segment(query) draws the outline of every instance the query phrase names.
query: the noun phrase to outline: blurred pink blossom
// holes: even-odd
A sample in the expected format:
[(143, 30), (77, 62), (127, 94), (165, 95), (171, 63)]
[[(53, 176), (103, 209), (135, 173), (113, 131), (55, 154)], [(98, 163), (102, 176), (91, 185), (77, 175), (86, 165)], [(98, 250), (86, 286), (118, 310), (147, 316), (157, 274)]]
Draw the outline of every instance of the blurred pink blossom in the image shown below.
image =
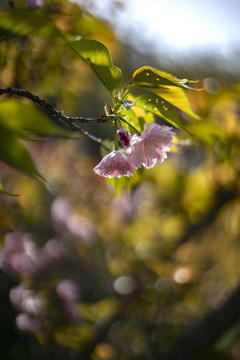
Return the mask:
[(36, 273), (35, 263), (37, 254), (37, 250), (29, 235), (26, 234), (8, 233), (5, 237), (4, 247), (1, 256), (1, 265), (4, 270), (16, 276), (25, 273)]
[(58, 196), (53, 202), (51, 208), (51, 212), (54, 224), (57, 230), (65, 234), (69, 234), (77, 238), (86, 242), (91, 242), (95, 241), (96, 237), (95, 224), (90, 217), (83, 216), (77, 212), (79, 211), (73, 207), (70, 203), (67, 198)]
[(67, 219), (71, 216), (72, 212), (72, 210), (69, 202), (67, 198), (59, 196), (54, 199), (54, 200), (51, 207), (51, 214), (54, 221), (54, 225), (56, 225), (58, 230), (62, 232), (68, 232)]
[(79, 299), (79, 295), (78, 291), (77, 286), (73, 281), (66, 279), (68, 280), (62, 280), (57, 286), (57, 293), (59, 296), (62, 302), (63, 308), (69, 320), (72, 322), (79, 320), (79, 316), (77, 307)]
[(34, 243), (29, 234), (12, 233), (8, 233), (5, 237), (4, 246), (0, 255), (0, 266), (7, 272), (19, 278), (24, 274), (30, 274), (34, 276), (41, 272), (49, 270), (50, 267), (55, 265), (63, 256), (63, 252), (61, 243), (57, 240), (53, 239), (49, 241), (41, 248), (37, 248)]
[(132, 137), (130, 133), (125, 129), (121, 129), (117, 131), (118, 140), (119, 140), (124, 148), (128, 148), (129, 147), (131, 143), (131, 139)]
[(64, 256), (64, 252), (62, 244), (59, 240), (55, 239), (50, 239), (42, 248), (38, 249), (38, 252), (37, 257), (35, 262), (36, 270), (39, 271), (44, 272), (55, 266), (63, 257)]
[(155, 123), (149, 123), (144, 125), (145, 132), (141, 136), (133, 135), (130, 148), (128, 150), (128, 158), (131, 164), (136, 168), (140, 168), (142, 165), (148, 169), (153, 167), (157, 162), (163, 162), (167, 157), (167, 153), (166, 153), (173, 144), (172, 138), (175, 134), (170, 127), (166, 126), (162, 126)]
[(133, 175), (134, 169), (127, 156), (120, 151), (115, 150), (103, 158), (101, 162), (94, 168), (95, 173), (101, 176), (113, 178), (118, 178), (122, 176), (129, 176)]
[(31, 10), (37, 10), (39, 8), (43, 7), (44, 3), (44, 1), (42, 0), (28, 0), (27, 5), (28, 9)]
[(43, 325), (40, 319), (36, 317), (31, 316), (30, 314), (25, 313), (21, 313), (17, 315), (16, 320), (16, 324), (19, 329), (24, 332), (37, 332), (42, 331), (43, 327)]
[(21, 282), (20, 284), (12, 288), (9, 293), (10, 299), (13, 305), (16, 309), (17, 310), (21, 312), (25, 312), (34, 316), (38, 315), (42, 313), (44, 307), (43, 304), (43, 299), (33, 290), (25, 288), (25, 287)]
[(44, 302), (42, 297), (37, 294), (34, 290), (27, 289), (21, 282), (18, 286), (14, 287), (10, 290), (9, 296), (12, 304), (19, 313), (16, 318), (16, 324), (19, 329), (23, 331), (41, 331), (44, 326), (43, 320), (44, 310)]

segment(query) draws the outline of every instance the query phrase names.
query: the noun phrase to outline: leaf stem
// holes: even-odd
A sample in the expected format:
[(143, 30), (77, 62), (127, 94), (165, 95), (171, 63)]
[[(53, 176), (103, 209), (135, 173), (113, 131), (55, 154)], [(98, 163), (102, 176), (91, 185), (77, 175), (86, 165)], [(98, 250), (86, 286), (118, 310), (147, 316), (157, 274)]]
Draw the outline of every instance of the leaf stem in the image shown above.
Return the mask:
[(118, 138), (117, 134), (118, 126), (118, 118), (116, 117), (114, 121), (115, 129), (115, 150), (118, 150), (119, 149), (118, 144)]
[(135, 133), (140, 136), (141, 134), (141, 132), (129, 122), (125, 119), (123, 117), (119, 116), (119, 119), (125, 123), (135, 131), (133, 132), (137, 132)]

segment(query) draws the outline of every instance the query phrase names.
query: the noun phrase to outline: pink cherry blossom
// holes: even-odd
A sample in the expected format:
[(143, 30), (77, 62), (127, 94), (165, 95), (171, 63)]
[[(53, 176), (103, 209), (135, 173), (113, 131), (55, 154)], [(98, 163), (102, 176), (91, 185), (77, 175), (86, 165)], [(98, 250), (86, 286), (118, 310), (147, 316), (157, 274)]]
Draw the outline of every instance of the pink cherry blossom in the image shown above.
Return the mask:
[(130, 148), (128, 150), (128, 158), (130, 162), (136, 168), (140, 168), (142, 165), (148, 169), (153, 167), (157, 162), (163, 162), (167, 157), (167, 152), (173, 144), (172, 138), (175, 134), (170, 127), (166, 126), (161, 126), (155, 123), (149, 123), (144, 125), (145, 132), (141, 136), (133, 135)]
[(119, 150), (115, 150), (103, 158), (101, 162), (94, 168), (94, 172), (99, 175), (101, 176), (113, 178), (118, 178), (122, 176), (129, 176), (133, 175), (134, 169), (127, 156), (120, 151)]
[(124, 148), (128, 148), (131, 144), (131, 139), (132, 137), (130, 133), (125, 129), (121, 129), (117, 131), (118, 140), (119, 140)]

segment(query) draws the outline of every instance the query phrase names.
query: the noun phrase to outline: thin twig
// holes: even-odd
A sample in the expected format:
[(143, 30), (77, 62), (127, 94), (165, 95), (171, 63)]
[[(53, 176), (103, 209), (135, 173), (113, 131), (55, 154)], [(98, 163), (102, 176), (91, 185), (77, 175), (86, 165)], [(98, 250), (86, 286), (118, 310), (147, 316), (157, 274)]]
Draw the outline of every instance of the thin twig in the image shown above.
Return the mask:
[(41, 107), (45, 109), (50, 115), (52, 115), (55, 120), (59, 122), (63, 122), (69, 126), (70, 126), (72, 130), (80, 132), (87, 137), (92, 140), (100, 144), (108, 150), (112, 150), (112, 148), (108, 146), (103, 143), (102, 139), (98, 138), (93, 135), (89, 134), (87, 131), (82, 129), (77, 123), (102, 123), (113, 120), (111, 118), (104, 114), (102, 116), (95, 118), (75, 117), (71, 117), (67, 116), (61, 111), (57, 110), (54, 106), (38, 96), (33, 94), (27, 90), (20, 89), (9, 87), (4, 88), (0, 88), (0, 95), (7, 94), (11, 95), (15, 95), (26, 98), (37, 104)]
[(76, 131), (80, 131), (82, 134), (95, 142), (99, 143), (99, 144), (107, 150), (112, 151), (113, 149), (114, 148), (105, 144), (104, 143), (102, 139), (95, 136), (91, 134), (87, 131), (82, 129), (79, 125), (72, 123), (71, 126), (72, 130)]

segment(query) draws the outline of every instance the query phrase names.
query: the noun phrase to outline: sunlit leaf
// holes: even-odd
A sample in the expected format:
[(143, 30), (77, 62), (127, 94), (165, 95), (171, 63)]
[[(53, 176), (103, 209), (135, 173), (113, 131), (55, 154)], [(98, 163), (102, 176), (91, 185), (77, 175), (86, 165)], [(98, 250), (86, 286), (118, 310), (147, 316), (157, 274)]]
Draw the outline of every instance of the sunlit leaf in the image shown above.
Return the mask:
[(40, 12), (24, 10), (18, 10), (13, 10), (3, 13), (0, 17), (0, 36), (12, 35), (17, 36), (30, 36), (51, 37), (63, 37), (63, 35), (59, 29)]
[(187, 127), (190, 131), (194, 133), (197, 138), (212, 147), (215, 147), (216, 143), (220, 141), (224, 143), (227, 139), (227, 137), (223, 130), (218, 125), (205, 120), (202, 120), (198, 122), (192, 122), (187, 125)]
[(94, 72), (104, 85), (110, 92), (114, 92), (119, 86), (121, 81), (121, 71), (117, 66), (113, 66), (111, 57), (109, 52), (107, 48), (101, 43), (97, 41), (93, 40), (79, 39), (81, 40), (68, 41), (69, 45), (76, 51), (81, 58), (86, 64), (90, 65)]
[(6, 36), (10, 35), (19, 36), (37, 36), (49, 38), (52, 37), (61, 37), (75, 50), (84, 62), (91, 66), (91, 67), (101, 81), (109, 91), (113, 92), (119, 87), (121, 80), (121, 71), (118, 67), (113, 66), (110, 54), (107, 48), (100, 42), (93, 40), (79, 39), (81, 40), (74, 40), (69, 36), (63, 33), (50, 21), (40, 12), (32, 12), (25, 10), (18, 10), (14, 11), (6, 12), (0, 16), (0, 36)]
[(0, 184), (0, 194), (6, 195), (9, 196), (19, 196), (16, 194), (14, 194), (7, 191), (2, 187), (1, 182)]
[(137, 106), (143, 108), (144, 110), (149, 111), (154, 114), (162, 118), (169, 123), (175, 127), (184, 129), (182, 125), (179, 120), (178, 116), (173, 106), (169, 103), (163, 99), (153, 96), (144, 95), (140, 96), (135, 99), (136, 105)]
[(137, 84), (140, 88), (142, 85), (147, 85), (155, 87), (160, 85), (175, 86), (182, 88), (190, 88), (187, 84), (190, 82), (194, 82), (184, 79), (181, 80), (166, 72), (152, 68), (152, 67), (145, 66), (140, 68), (135, 71), (132, 77), (132, 79), (136, 86)]
[(4, 162), (11, 166), (28, 174), (28, 175), (35, 176), (44, 180), (44, 179), (36, 168), (33, 160), (29, 152), (23, 144), (15, 134), (10, 130), (0, 126), (0, 159)]
[(190, 106), (189, 102), (185, 93), (184, 90), (178, 87), (168, 86), (160, 86), (156, 89), (147, 89), (149, 90), (162, 98), (166, 100), (173, 105), (183, 111), (187, 114), (193, 118), (198, 120), (200, 119), (192, 110)]
[[(121, 109), (120, 115), (126, 119), (127, 121), (139, 131), (141, 132), (143, 128), (141, 122), (139, 121), (139, 117), (137, 116), (133, 110), (134, 109), (128, 109), (130, 110), (123, 109), (122, 111)], [(133, 134), (134, 133), (133, 128), (124, 123), (123, 125), (125, 129), (126, 129), (131, 133)]]
[(24, 103), (20, 101), (11, 99), (12, 100), (5, 100), (0, 102), (0, 125), (8, 128), (19, 134), (23, 134), (22, 130), (26, 130), (40, 135), (49, 136), (73, 137), (72, 132), (55, 125), (50, 121), (46, 115), (33, 105), (31, 104)]

